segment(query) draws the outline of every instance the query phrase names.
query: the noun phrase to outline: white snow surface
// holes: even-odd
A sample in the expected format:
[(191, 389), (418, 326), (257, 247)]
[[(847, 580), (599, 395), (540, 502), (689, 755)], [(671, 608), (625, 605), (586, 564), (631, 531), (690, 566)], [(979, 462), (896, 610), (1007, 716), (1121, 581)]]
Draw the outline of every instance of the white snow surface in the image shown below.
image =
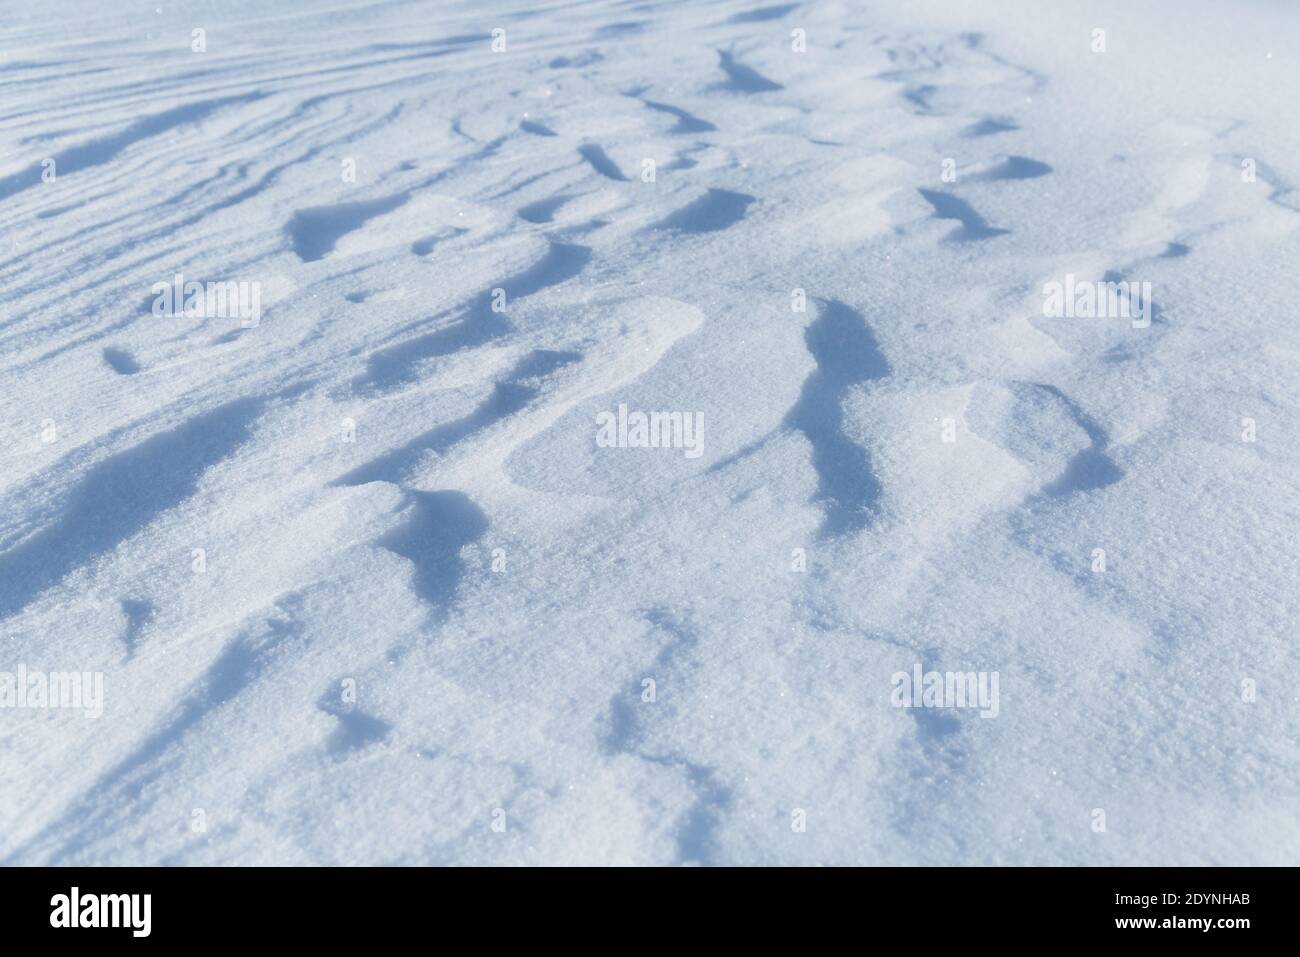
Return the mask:
[[(0, 9), (0, 668), (103, 673), (103, 716), (53, 707), (0, 709), (0, 862), (11, 864), (1294, 864), (1300, 856), (1296, 541), (1300, 532), (1297, 265), (1300, 261), (1300, 6), (1284, 2), (646, 2), (595, 1), (4, 2)], [(1043, 286), (1066, 275), (1151, 282), (1154, 321), (1044, 317)], [(999, 673), (1000, 713), (894, 707), (892, 675), (925, 670)], [(174, 277), (260, 284), (260, 322), (153, 314), (154, 286)], [(701, 415), (703, 452), (599, 446), (596, 417), (619, 408)]]

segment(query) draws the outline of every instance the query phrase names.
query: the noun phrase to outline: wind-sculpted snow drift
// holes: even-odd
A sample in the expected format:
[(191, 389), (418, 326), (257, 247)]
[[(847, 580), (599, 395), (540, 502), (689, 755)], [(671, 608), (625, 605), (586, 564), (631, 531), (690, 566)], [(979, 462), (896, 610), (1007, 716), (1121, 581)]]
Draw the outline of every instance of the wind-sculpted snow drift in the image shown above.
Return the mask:
[[(0, 203), (0, 862), (8, 864), (980, 864), (1291, 864), (1300, 850), (1296, 697), (1300, 514), (1295, 263), (1300, 260), (1300, 143), (1293, 117), (1300, 10), (1264, 0), (1231, 15), (1212, 3), (643, 3), (172, 3), (155, 8), (75, 0), (57, 6), (0, 3)], [(14, 686), (19, 672), (102, 676), (96, 707)], [(1114, 311), (1130, 287), (1142, 290), (1141, 323)]]

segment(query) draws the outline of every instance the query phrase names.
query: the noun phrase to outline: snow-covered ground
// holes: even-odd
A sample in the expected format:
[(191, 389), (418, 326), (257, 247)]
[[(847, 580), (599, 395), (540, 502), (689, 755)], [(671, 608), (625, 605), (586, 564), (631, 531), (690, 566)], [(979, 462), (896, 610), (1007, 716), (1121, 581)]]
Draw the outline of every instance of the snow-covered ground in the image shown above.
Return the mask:
[[(935, 2), (458, 2), (2, 0), (0, 31), (0, 863), (1284, 864), (1300, 856), (1299, 437), (1300, 7), (1290, 2)], [(900, 678), (917, 670), (995, 676), (985, 707), (900, 707)], [(1049, 317), (1053, 282), (1149, 288), (1144, 315)], [(250, 297), (189, 316), (164, 293), (178, 275)], [(89, 673), (81, 707), (42, 707), (30, 693), (51, 672)], [(637, 415), (676, 413), (670, 447), (635, 448)]]

